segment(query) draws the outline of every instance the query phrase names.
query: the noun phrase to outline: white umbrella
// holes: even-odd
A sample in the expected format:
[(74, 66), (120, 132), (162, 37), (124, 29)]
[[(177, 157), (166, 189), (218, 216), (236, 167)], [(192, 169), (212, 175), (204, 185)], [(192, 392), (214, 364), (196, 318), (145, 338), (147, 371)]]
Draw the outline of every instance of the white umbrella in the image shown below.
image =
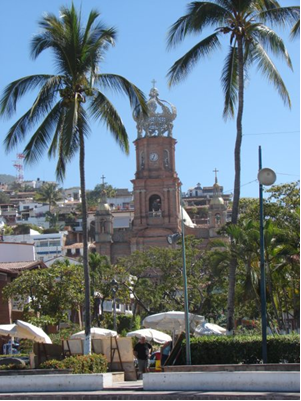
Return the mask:
[(226, 335), (226, 329), (216, 324), (206, 322), (196, 327), (194, 333), (196, 336), (209, 335)]
[[(178, 311), (171, 311), (169, 312), (164, 312), (148, 316), (143, 320), (142, 325), (149, 328), (167, 330), (173, 331), (175, 333), (180, 333), (185, 330), (185, 313)], [(189, 322), (190, 330), (193, 331), (197, 326), (205, 321), (204, 317), (202, 316), (189, 313)]]
[[(97, 339), (107, 337), (116, 337), (118, 332), (111, 330), (103, 328), (95, 327), (93, 329), (92, 327), (90, 331), (91, 333), (91, 339)], [(69, 338), (72, 339), (85, 339), (85, 332), (84, 330), (74, 334)]]
[(17, 319), (16, 324), (4, 325), (0, 325), (0, 335), (3, 335), (12, 337), (23, 338), (35, 341), (36, 342), (46, 343), (51, 344), (52, 342), (48, 335), (40, 328), (29, 323)]
[(156, 342), (160, 344), (164, 344), (165, 342), (172, 341), (172, 339), (170, 335), (154, 329), (146, 328), (147, 329), (142, 329), (130, 332), (125, 335), (128, 337), (136, 337), (138, 338), (145, 337), (147, 341), (152, 341)]

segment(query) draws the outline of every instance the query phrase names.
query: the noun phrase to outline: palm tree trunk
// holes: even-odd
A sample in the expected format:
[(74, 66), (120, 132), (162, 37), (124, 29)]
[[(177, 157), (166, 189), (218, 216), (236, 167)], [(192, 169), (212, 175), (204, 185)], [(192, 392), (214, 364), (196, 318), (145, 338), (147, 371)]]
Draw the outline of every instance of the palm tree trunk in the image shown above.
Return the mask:
[(82, 215), (83, 249), (83, 265), (84, 269), (85, 289), (85, 330), (84, 355), (91, 354), (91, 327), (90, 304), (90, 277), (88, 259), (88, 244), (87, 215), (87, 203), (86, 199), (85, 178), (85, 155), (84, 138), (81, 132), (79, 136), (80, 140), (80, 182), (81, 186), (82, 206)]
[[(241, 158), (242, 128), (242, 121), (244, 101), (244, 76), (243, 49), (242, 38), (240, 37), (237, 41), (238, 45), (237, 49), (238, 59), (238, 80), (239, 84), (238, 97), (238, 110), (236, 124), (237, 132), (234, 155), (235, 159), (235, 172), (234, 191), (232, 211), (232, 216), (231, 220), (232, 224), (237, 224), (239, 211), (240, 189)], [(232, 334), (234, 327), (234, 312), (235, 296), (236, 274), (236, 269), (238, 264), (236, 256), (232, 256), (229, 267), (229, 287), (228, 294), (227, 317), (227, 331)]]

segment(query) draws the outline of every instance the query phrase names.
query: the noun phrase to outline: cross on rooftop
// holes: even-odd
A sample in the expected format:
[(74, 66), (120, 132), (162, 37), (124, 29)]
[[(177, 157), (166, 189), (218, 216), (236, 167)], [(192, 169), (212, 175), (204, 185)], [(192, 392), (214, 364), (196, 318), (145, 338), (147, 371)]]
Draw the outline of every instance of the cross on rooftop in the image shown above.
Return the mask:
[(104, 181), (106, 177), (103, 175), (101, 176), (102, 182), (103, 187), (104, 187), (105, 181)]
[(155, 88), (155, 85), (157, 81), (154, 79), (150, 82), (153, 84), (153, 88)]
[(213, 171), (215, 174), (215, 183), (217, 183), (217, 172), (218, 172), (220, 171), (215, 168)]

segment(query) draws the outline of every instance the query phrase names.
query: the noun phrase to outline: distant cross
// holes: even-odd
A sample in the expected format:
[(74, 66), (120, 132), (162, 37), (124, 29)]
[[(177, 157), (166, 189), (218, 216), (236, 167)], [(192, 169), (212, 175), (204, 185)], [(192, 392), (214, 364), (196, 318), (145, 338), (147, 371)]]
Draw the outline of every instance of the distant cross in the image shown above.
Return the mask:
[(215, 183), (217, 183), (217, 172), (218, 172), (220, 171), (215, 168), (213, 171), (215, 174)]
[(102, 181), (103, 189), (105, 185), (105, 181), (104, 181), (106, 177), (103, 175), (101, 177)]
[(155, 88), (155, 85), (157, 81), (154, 79), (150, 82), (153, 84), (153, 88)]

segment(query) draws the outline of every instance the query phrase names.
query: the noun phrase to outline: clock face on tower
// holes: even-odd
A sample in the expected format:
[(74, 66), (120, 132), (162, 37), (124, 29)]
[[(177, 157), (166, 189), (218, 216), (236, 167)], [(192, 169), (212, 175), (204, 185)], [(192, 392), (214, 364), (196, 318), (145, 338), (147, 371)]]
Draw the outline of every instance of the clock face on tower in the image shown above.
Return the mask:
[(149, 157), (150, 161), (157, 161), (158, 159), (158, 154), (154, 152), (150, 153)]

